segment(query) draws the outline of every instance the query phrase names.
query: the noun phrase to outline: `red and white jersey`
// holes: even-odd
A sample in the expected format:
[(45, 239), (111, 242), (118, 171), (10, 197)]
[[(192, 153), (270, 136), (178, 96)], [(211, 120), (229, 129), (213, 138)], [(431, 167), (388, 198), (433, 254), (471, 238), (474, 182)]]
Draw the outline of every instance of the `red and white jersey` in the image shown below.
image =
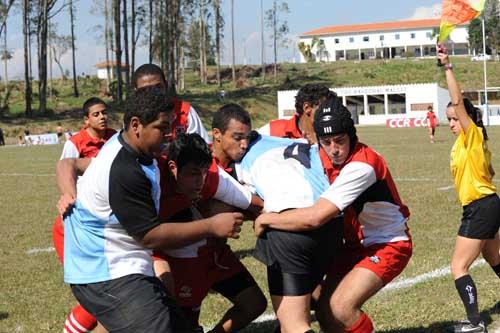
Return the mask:
[(110, 128), (106, 129), (105, 135), (102, 139), (96, 138), (91, 137), (88, 132), (84, 127), (78, 133), (74, 135), (65, 143), (62, 154), (60, 159), (69, 158), (91, 158), (96, 157), (99, 152), (106, 141), (108, 141), (116, 132), (115, 130)]
[[(242, 209), (246, 209), (251, 205), (252, 193), (235, 179), (223, 170), (217, 163), (215, 159), (213, 159), (206, 178), (204, 187), (200, 195), (200, 200), (205, 200), (213, 198), (221, 201), (229, 205)], [(184, 195), (176, 192), (176, 182), (167, 165), (168, 157), (162, 156), (159, 161), (160, 174), (161, 174), (160, 182), (161, 190), (159, 216), (161, 222), (170, 221), (174, 215), (190, 210), (191, 213), (189, 217), (181, 219), (175, 222), (189, 222), (203, 218), (194, 206), (191, 200)], [(173, 257), (180, 258), (190, 258), (197, 257), (198, 249), (207, 243), (205, 239), (192, 244), (173, 250), (165, 250), (163, 252)]]
[(288, 119), (280, 119), (274, 120), (263, 126), (257, 130), (261, 135), (267, 135), (277, 137), (296, 139), (300, 139), (304, 137), (298, 126), (299, 117), (296, 113), (292, 118)]
[[(346, 224), (345, 237), (347, 244), (355, 245), (357, 243), (366, 247), (375, 244), (394, 242), (410, 239), (408, 228), (406, 223), (410, 215), (408, 208), (402, 203), (391, 175), (382, 156), (372, 149), (361, 143), (357, 143), (352, 154), (342, 166), (336, 167), (322, 159), (331, 183), (330, 187), (320, 196), (331, 202), (344, 212), (344, 220)], [(326, 155), (323, 151), (322, 158)]]
[(177, 133), (196, 133), (200, 135), (208, 144), (211, 144), (211, 140), (206, 130), (203, 125), (201, 120), (195, 109), (191, 105), (189, 102), (174, 98), (174, 108), (175, 118), (172, 125), (173, 135), (174, 139)]

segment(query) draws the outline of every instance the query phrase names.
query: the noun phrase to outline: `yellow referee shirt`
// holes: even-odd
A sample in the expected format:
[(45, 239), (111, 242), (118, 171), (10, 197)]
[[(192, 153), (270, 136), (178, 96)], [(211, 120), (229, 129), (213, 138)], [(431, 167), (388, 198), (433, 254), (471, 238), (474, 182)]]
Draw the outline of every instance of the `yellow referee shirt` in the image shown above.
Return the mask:
[(451, 151), (451, 171), (454, 178), (455, 186), (460, 201), (463, 206), (496, 192), (496, 187), (492, 184), (492, 180), (494, 173), (491, 163), (491, 154), (483, 137), (482, 128), (477, 127), (471, 119), (467, 133), (461, 132), (456, 141)]

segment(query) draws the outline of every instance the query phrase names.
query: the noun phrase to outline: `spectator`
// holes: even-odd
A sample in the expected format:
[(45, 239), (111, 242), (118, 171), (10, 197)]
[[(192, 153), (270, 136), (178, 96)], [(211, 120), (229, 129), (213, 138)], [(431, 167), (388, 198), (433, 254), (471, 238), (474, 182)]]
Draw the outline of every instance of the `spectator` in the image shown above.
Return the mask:
[(58, 122), (57, 125), (56, 129), (56, 133), (58, 138), (58, 142), (60, 143), (64, 142), (62, 141), (64, 136), (63, 135), (64, 133), (63, 128), (60, 122)]
[(0, 146), (4, 146), (5, 145), (4, 136), (3, 130), (0, 127)]

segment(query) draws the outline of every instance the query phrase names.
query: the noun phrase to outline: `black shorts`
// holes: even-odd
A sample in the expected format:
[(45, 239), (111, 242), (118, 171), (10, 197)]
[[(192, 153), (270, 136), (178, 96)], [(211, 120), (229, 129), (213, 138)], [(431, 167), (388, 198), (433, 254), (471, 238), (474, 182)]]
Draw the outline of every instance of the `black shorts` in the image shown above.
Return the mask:
[(277, 266), (267, 266), (267, 276), (269, 291), (270, 295), (281, 296), (300, 296), (312, 293), (322, 280), (325, 274), (325, 270), (315, 269), (315, 271), (305, 274), (298, 274), (282, 272)]
[[(310, 286), (316, 282), (317, 278), (323, 276), (329, 266), (332, 262), (334, 255), (342, 244), (343, 230), (343, 218), (339, 217), (325, 224), (321, 228), (306, 232), (289, 232), (272, 229), (267, 230), (264, 235), (257, 240), (254, 255), (257, 259), (265, 264), (272, 272), (274, 278), (267, 276), (270, 283), (270, 287), (277, 286), (275, 292), (279, 292), (279, 284), (275, 281), (277, 275), (275, 271), (282, 272), (282, 282), (285, 283), (290, 280), (305, 281), (309, 280), (309, 283), (301, 282), (297, 282), (301, 285), (303, 284), (310, 285), (306, 289), (315, 288)], [(287, 288), (283, 287), (283, 293), (287, 296)], [(290, 288), (294, 291), (298, 288)], [(297, 290), (304, 290), (302, 287)]]
[(463, 212), (461, 224), (458, 233), (459, 236), (474, 239), (493, 239), (499, 230), (500, 224), (500, 200), (496, 193), (477, 200), (463, 207)]
[(93, 315), (108, 331), (121, 333), (158, 332), (166, 333), (189, 332), (186, 320), (174, 300), (168, 293), (163, 284), (157, 278), (138, 274), (134, 274), (107, 281), (89, 284), (72, 284), (71, 288), (74, 295), (83, 307)]
[(217, 292), (222, 295), (226, 298), (232, 301), (242, 292), (247, 289), (254, 286), (258, 287), (257, 283), (247, 269), (244, 270), (225, 280), (214, 284), (211, 289)]

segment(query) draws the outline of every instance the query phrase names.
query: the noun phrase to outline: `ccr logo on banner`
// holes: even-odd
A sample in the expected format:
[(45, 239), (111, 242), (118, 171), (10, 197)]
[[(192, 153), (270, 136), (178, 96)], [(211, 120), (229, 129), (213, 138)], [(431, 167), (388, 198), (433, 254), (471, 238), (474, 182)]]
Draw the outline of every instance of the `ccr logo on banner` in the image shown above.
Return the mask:
[(427, 127), (429, 126), (429, 122), (427, 118), (396, 118), (392, 119), (387, 119), (386, 123), (386, 127), (393, 128), (417, 127)]

